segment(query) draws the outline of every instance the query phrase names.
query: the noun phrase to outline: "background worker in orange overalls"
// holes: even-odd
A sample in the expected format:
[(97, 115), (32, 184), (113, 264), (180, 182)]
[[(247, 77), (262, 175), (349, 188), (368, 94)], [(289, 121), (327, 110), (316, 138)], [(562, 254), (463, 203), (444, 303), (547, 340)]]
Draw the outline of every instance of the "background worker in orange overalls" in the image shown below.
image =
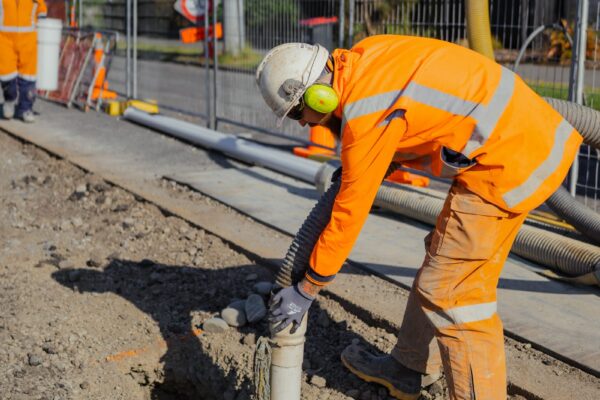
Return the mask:
[(27, 122), (33, 122), (35, 118), (32, 109), (35, 96), (35, 89), (37, 62), (37, 42), (36, 23), (38, 18), (46, 17), (47, 9), (44, 0), (0, 0), (0, 81), (4, 95), (3, 114), (4, 118), (9, 119), (15, 116)]
[(583, 139), (576, 130), (511, 71), (468, 49), (447, 42), (423, 38), (386, 35), (366, 38), (349, 50), (337, 49), (330, 55), (323, 47), (297, 43), (280, 45), (269, 52), (257, 70), (257, 83), (266, 102), (278, 117), (295, 119), (302, 125), (325, 125), (341, 135), (341, 186), (334, 203), (331, 218), (312, 251), (306, 275), (298, 284), (281, 290), (271, 299), (270, 320), (278, 331), (291, 324), (299, 324), (320, 289), (332, 281), (349, 254), (366, 219), (378, 189), (391, 162), (428, 171), (437, 176), (454, 178), (452, 185), (434, 230), (425, 240), (426, 257), (416, 277), (395, 347), (389, 356), (372, 354), (359, 345), (349, 345), (342, 354), (342, 363), (360, 378), (385, 385), (397, 399), (417, 399), (423, 386), (436, 380), (443, 365), (451, 399), (506, 400), (506, 375), (502, 324), (496, 312), (496, 289), (499, 276), (514, 239), (528, 212), (543, 203), (562, 183)]

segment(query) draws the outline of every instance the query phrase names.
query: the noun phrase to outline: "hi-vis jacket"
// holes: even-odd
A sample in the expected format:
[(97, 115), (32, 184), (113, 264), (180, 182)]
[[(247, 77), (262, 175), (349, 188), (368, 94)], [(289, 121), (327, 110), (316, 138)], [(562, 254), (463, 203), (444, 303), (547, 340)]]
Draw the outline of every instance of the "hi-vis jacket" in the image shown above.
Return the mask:
[(45, 16), (47, 12), (47, 8), (44, 0), (1, 0), (0, 5), (0, 32), (11, 32), (22, 33), (35, 31), (36, 20), (40, 16)]
[(28, 81), (35, 81), (37, 70), (37, 39), (36, 24), (38, 17), (46, 16), (47, 10), (44, 0), (0, 0), (0, 81), (9, 81), (18, 77)]
[(473, 51), (450, 43), (432, 39), (402, 36), (384, 35), (366, 38), (349, 50), (338, 49), (333, 52), (334, 66), (333, 87), (340, 97), (340, 104), (334, 114), (342, 120), (341, 158), (343, 171), (341, 189), (335, 201), (331, 219), (312, 252), (307, 278), (317, 284), (325, 284), (333, 278), (349, 254), (367, 217), (379, 186), (390, 163), (394, 162), (430, 172), (437, 176), (452, 177), (472, 192), (508, 211), (520, 213), (530, 211), (545, 201), (563, 181), (582, 141), (577, 131), (517, 76), (509, 70)]

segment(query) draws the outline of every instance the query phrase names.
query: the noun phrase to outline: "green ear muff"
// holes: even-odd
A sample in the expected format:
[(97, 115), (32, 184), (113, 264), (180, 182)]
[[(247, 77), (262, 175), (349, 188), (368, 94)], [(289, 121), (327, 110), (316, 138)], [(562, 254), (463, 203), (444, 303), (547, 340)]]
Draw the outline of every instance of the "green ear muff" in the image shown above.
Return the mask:
[(315, 111), (325, 114), (332, 112), (337, 108), (339, 101), (338, 96), (331, 86), (324, 84), (317, 83), (310, 86), (304, 93), (303, 97), (305, 104)]

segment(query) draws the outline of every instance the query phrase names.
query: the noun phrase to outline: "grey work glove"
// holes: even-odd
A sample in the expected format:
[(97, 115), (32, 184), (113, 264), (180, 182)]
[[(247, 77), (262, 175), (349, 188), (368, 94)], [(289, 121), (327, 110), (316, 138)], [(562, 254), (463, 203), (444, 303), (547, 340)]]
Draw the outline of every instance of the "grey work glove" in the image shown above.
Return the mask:
[(303, 317), (308, 310), (315, 298), (302, 290), (298, 285), (294, 285), (281, 290), (274, 296), (270, 299), (269, 318), (270, 323), (279, 323), (272, 328), (273, 333), (278, 333), (284, 329), (292, 323), (295, 324), (289, 332), (293, 334), (300, 325)]

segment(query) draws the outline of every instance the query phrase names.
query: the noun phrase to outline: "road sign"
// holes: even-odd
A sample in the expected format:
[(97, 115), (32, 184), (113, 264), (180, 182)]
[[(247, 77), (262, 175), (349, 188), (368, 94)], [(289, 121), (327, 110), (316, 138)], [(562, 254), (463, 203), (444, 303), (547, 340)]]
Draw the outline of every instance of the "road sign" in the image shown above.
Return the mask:
[(208, 8), (210, 13), (212, 6), (212, 1), (206, 0), (177, 0), (174, 4), (174, 9), (181, 14), (187, 19), (191, 22), (196, 23), (203, 21), (206, 5), (205, 6), (206, 1), (209, 1)]

